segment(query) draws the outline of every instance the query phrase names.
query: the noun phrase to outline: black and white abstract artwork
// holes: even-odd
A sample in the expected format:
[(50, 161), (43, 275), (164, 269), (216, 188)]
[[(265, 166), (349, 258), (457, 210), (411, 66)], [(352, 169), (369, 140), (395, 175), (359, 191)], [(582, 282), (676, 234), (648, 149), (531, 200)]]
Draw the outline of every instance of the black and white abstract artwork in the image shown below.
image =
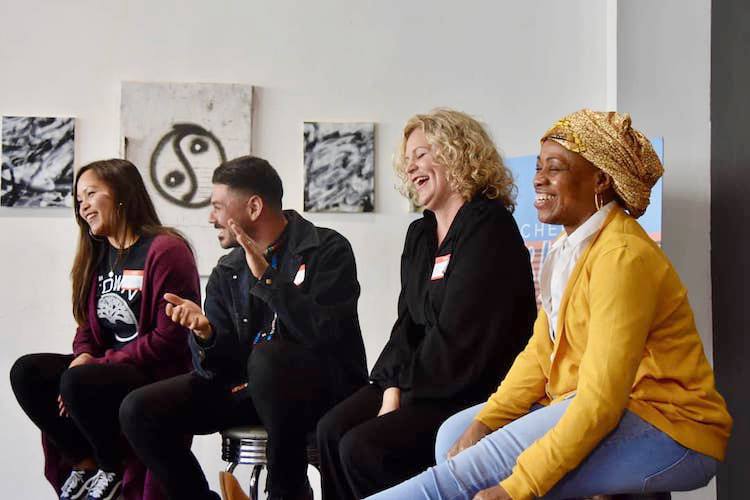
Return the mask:
[(2, 157), (0, 205), (4, 207), (72, 207), (73, 203), (72, 191), (74, 170), (74, 149), (75, 119), (62, 117), (31, 117), (3, 116), (2, 121)]
[(195, 248), (199, 271), (203, 275), (208, 275), (223, 252), (216, 239), (216, 230), (208, 221), (213, 171), (224, 161), (251, 153), (252, 113), (253, 86), (244, 84), (182, 83), (169, 82), (122, 82), (121, 121), (124, 157), (134, 163), (139, 169), (162, 222), (178, 229), (186, 235)]
[(312, 212), (372, 212), (374, 208), (374, 123), (338, 123), (304, 122), (304, 163), (305, 167), (304, 210)]

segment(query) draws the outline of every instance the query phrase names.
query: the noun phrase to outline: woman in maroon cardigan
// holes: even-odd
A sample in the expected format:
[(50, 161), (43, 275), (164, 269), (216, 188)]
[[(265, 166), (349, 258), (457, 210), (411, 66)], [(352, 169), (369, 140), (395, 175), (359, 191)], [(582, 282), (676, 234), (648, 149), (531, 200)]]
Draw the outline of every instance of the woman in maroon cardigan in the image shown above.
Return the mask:
[(162, 498), (159, 486), (133, 457), (120, 433), (118, 413), (121, 401), (131, 391), (146, 384), (189, 371), (190, 361), (186, 330), (165, 316), (164, 293), (168, 291), (200, 301), (199, 279), (194, 259), (188, 244), (175, 230), (162, 226), (136, 167), (130, 162), (115, 159), (95, 162), (80, 168), (75, 183), (75, 212), (80, 231), (78, 248), (71, 274), (73, 285), (73, 313), (79, 325), (73, 343), (73, 354), (29, 354), (18, 359), (11, 370), (11, 385), (22, 408), (43, 433), (47, 477), (63, 499), (114, 499), (122, 492), (125, 498)]

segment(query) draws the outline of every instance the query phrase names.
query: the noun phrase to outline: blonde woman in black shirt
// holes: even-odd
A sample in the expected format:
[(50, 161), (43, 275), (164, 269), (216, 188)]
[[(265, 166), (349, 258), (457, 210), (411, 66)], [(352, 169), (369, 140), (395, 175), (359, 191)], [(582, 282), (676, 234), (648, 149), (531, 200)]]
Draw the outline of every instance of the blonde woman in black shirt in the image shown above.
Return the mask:
[(318, 424), (318, 440), (321, 453), (323, 496), (329, 500), (361, 498), (398, 483), (434, 463), (433, 448), (438, 426), (456, 411), (483, 400), (492, 392), (528, 339), (536, 313), (530, 258), (511, 213), (514, 207), (514, 183), (486, 129), (470, 116), (453, 110), (439, 109), (414, 116), (406, 124), (394, 168), (402, 183), (402, 192), (425, 211), (423, 217), (409, 226), (401, 262), (401, 290), (398, 302), (398, 315), (389, 339), (371, 374), (370, 383), (328, 412)]

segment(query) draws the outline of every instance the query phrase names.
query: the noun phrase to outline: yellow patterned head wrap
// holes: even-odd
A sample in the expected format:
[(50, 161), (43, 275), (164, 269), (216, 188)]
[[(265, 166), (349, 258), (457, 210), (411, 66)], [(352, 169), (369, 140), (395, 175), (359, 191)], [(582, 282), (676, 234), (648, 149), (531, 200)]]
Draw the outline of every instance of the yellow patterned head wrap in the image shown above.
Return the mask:
[(541, 139), (542, 143), (547, 140), (553, 140), (570, 151), (581, 155), (595, 166), (612, 177), (615, 191), (625, 204), (626, 208), (633, 217), (640, 217), (645, 211), (649, 203), (651, 189), (663, 173), (663, 168), (649, 140), (639, 131), (631, 127), (631, 119), (628, 113), (620, 114), (613, 112), (599, 112), (583, 109), (565, 117), (550, 128)]

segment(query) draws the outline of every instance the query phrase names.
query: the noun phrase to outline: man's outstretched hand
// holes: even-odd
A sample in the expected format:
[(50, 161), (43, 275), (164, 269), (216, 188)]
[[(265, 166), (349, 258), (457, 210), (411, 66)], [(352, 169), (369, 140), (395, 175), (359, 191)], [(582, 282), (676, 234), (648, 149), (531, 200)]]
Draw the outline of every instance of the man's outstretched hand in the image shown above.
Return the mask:
[(168, 303), (165, 310), (167, 315), (175, 322), (192, 330), (194, 334), (204, 341), (209, 340), (212, 334), (210, 323), (200, 307), (196, 304), (188, 299), (184, 299), (172, 293), (165, 293), (164, 298)]

